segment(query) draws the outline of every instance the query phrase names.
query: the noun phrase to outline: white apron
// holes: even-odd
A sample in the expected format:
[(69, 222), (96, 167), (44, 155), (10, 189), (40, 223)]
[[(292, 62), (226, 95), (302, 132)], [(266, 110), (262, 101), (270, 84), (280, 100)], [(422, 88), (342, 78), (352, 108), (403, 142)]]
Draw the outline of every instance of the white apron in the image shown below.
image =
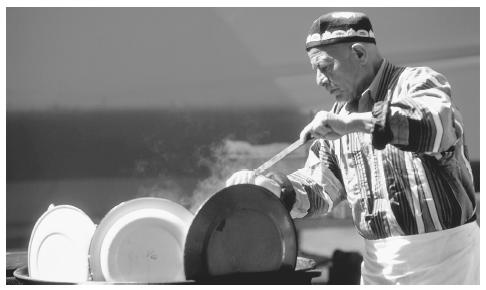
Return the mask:
[(475, 221), (461, 226), (445, 230), (417, 235), (392, 237), (378, 240), (365, 240), (365, 249), (364, 258), (361, 268), (361, 284), (433, 284), (437, 285), (446, 284), (479, 284), (480, 278), (480, 240), (479, 227)]

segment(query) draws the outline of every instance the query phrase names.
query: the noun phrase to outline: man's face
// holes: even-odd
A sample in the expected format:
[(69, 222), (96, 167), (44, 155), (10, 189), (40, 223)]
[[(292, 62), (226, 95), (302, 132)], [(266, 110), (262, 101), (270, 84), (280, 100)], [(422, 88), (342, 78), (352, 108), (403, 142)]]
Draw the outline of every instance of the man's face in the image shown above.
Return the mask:
[(347, 101), (357, 96), (357, 91), (359, 67), (357, 60), (353, 57), (350, 45), (349, 43), (330, 45), (325, 47), (313, 48), (308, 51), (308, 54), (312, 67), (316, 72), (316, 81), (319, 86), (323, 86), (329, 93), (335, 97), (336, 101)]

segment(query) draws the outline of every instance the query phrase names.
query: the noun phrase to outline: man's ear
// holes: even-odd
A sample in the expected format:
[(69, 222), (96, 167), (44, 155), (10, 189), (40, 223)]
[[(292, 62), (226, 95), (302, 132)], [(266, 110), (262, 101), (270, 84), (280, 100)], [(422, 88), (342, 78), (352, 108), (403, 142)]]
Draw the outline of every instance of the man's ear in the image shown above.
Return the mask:
[(366, 48), (360, 43), (354, 43), (351, 47), (352, 53), (355, 58), (361, 63), (363, 64), (367, 62), (368, 56), (368, 54)]

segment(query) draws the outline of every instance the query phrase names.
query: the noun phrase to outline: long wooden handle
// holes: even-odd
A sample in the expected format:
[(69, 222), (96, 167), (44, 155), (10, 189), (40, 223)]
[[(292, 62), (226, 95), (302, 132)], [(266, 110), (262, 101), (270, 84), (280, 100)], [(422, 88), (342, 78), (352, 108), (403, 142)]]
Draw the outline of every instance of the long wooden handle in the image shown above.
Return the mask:
[(254, 170), (255, 175), (261, 175), (265, 173), (269, 169), (292, 152), (296, 150), (305, 144), (308, 140), (304, 141), (300, 139), (299, 139), (287, 147), (267, 161)]

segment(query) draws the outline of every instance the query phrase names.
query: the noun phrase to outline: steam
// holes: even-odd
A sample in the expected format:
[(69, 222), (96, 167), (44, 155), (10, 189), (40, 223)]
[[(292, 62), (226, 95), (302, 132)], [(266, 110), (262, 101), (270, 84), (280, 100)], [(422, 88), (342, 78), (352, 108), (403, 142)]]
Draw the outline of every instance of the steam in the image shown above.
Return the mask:
[(172, 178), (165, 176), (161, 176), (154, 180), (150, 180), (139, 186), (136, 196), (139, 197), (159, 197), (167, 199), (175, 202), (185, 207), (186, 208), (190, 208), (192, 203), (191, 198), (184, 190), (178, 182)]
[(207, 178), (198, 182), (192, 196), (192, 202), (190, 210), (195, 213), (204, 201), (217, 192), (225, 187), (225, 181), (235, 172), (242, 169), (249, 169), (253, 168), (254, 160), (250, 153), (252, 147), (249, 143), (242, 141), (234, 141), (225, 139), (221, 143), (216, 145), (211, 148), (211, 158), (201, 158), (200, 163), (210, 169), (210, 176)]
[[(225, 187), (226, 180), (234, 173), (243, 169), (254, 169), (266, 161), (289, 145), (289, 143), (275, 143), (260, 145), (254, 145), (244, 141), (224, 139), (222, 141), (209, 147), (205, 155), (200, 155), (197, 166), (209, 169), (209, 176), (205, 178), (177, 177), (165, 175), (161, 175), (154, 180), (145, 181), (147, 183), (139, 187), (137, 194), (138, 197), (147, 196), (167, 198), (189, 209), (192, 213), (196, 213), (206, 200)], [(305, 161), (307, 150), (305, 146), (297, 150), (275, 165), (272, 171), (288, 174), (302, 167)], [(345, 201), (335, 207), (330, 217), (338, 218), (342, 219), (351, 217), (351, 213), (349, 207)], [(187, 185), (192, 183), (192, 187)]]
[[(209, 168), (211, 173), (209, 178), (199, 181), (193, 193), (191, 211), (196, 212), (199, 207), (212, 195), (225, 187), (226, 180), (234, 173), (243, 169), (254, 169), (289, 145), (288, 143), (274, 143), (262, 145), (253, 145), (245, 141), (241, 141), (226, 139), (219, 144), (211, 149), (212, 155), (212, 159), (201, 159), (201, 162)], [(298, 162), (295, 162), (295, 156), (286, 162), (282, 162), (275, 167), (275, 170), (285, 173), (289, 173), (297, 169), (299, 166), (291, 166), (291, 161), (293, 161), (301, 166), (304, 160), (304, 155), (300, 151), (301, 154), (297, 156)]]
[[(218, 142), (199, 152), (195, 167), (207, 169), (208, 173), (205, 178), (177, 175), (169, 175), (164, 171), (159, 173), (156, 178), (144, 179), (143, 184), (139, 186), (136, 197), (144, 197), (148, 196), (165, 198), (180, 204), (195, 213), (202, 204), (210, 197), (225, 187), (226, 180), (234, 173), (243, 169), (254, 169), (290, 144), (286, 143), (275, 143), (260, 145), (253, 145), (246, 141), (242, 141), (226, 138)], [(305, 150), (296, 155), (295, 153), (290, 155), (276, 166), (275, 170), (285, 173), (289, 173), (296, 169), (303, 164), (305, 156)], [(138, 160), (135, 167), (136, 171), (142, 176), (153, 170), (153, 166), (150, 161), (142, 160)], [(288, 167), (293, 160), (296, 165)], [(297, 162), (295, 156), (297, 156)]]
[[(195, 213), (202, 204), (211, 196), (225, 187), (225, 182), (233, 173), (243, 169), (254, 169), (289, 145), (288, 143), (276, 143), (261, 145), (253, 145), (244, 141), (238, 141), (226, 139), (220, 144), (212, 148), (213, 161), (204, 158), (200, 161), (204, 163), (211, 169), (211, 175), (209, 178), (199, 181), (192, 195), (191, 207), (190, 210)], [(305, 161), (307, 152), (307, 148), (305, 146), (287, 156), (287, 157), (272, 168), (272, 171), (288, 174), (302, 167)], [(346, 200), (337, 205), (329, 216), (338, 219), (346, 219), (352, 217), (351, 210)]]

